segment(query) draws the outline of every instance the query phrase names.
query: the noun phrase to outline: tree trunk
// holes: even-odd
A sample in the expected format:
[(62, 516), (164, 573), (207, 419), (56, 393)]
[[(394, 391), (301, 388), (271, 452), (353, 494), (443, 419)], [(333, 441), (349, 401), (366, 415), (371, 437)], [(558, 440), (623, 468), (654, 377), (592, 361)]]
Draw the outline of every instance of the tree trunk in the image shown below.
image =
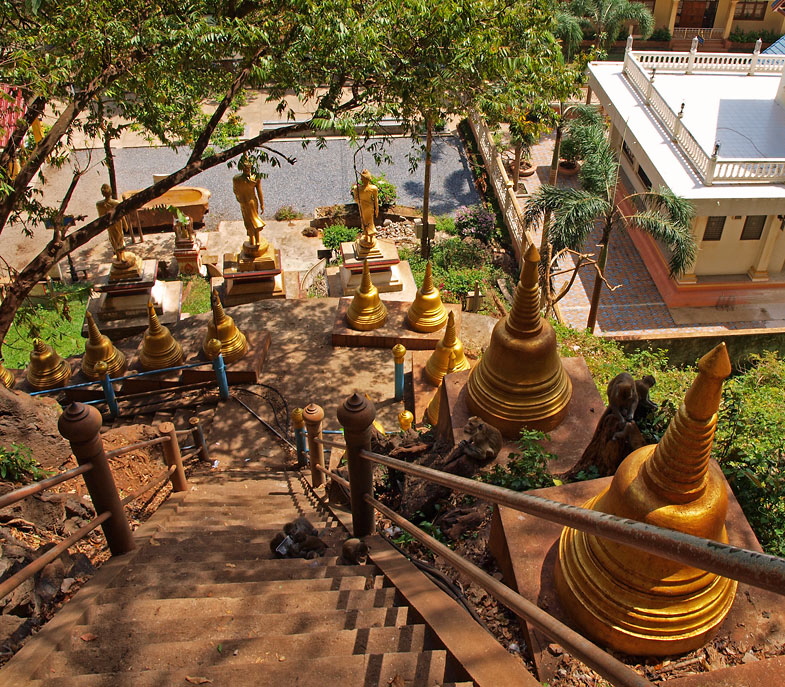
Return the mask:
[(513, 192), (517, 194), (518, 186), (520, 175), (520, 167), (522, 155), (522, 145), (515, 145), (515, 154), (513, 166)]
[(429, 224), (429, 197), (431, 178), (431, 154), (433, 134), (433, 119), (430, 114), (425, 117), (426, 129), (425, 162), (423, 205), (421, 247), (421, 254), (424, 259), (429, 259), (431, 246), (428, 228)]
[[(548, 209), (544, 214), (543, 219), (540, 249), (541, 263), (540, 275), (541, 279), (541, 286), (540, 299), (541, 307), (550, 308), (553, 302), (553, 291), (550, 276), (550, 262), (552, 254), (548, 233), (548, 229), (551, 218), (551, 213)], [(562, 133), (561, 120), (556, 128), (554, 146), (548, 183), (552, 186), (556, 185), (558, 178), (558, 171)]]
[(114, 162), (114, 158), (111, 146), (111, 137), (107, 129), (104, 131), (103, 144), (105, 153), (105, 157), (110, 185), (112, 190), (112, 197), (118, 199), (119, 199), (119, 192), (116, 178), (116, 174)]
[(610, 235), (610, 229), (605, 229), (602, 237), (600, 253), (597, 264), (597, 271), (590, 304), (590, 309), (586, 328), (592, 333), (594, 333), (597, 318), (600, 299), (604, 278)]

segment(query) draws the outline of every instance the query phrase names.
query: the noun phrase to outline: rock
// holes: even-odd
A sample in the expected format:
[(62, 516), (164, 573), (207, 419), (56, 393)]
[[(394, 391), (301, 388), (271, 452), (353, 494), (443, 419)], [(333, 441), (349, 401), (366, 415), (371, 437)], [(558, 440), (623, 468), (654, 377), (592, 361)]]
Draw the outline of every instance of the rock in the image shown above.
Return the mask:
[(302, 231), (302, 235), (310, 238), (314, 238), (319, 235), (319, 231), (317, 227), (307, 226)]
[(77, 552), (71, 555), (72, 564), (66, 575), (70, 577), (74, 577), (78, 579), (83, 579), (91, 576), (96, 573), (96, 569), (85, 554)]
[(88, 521), (94, 517), (95, 512), (91, 502), (73, 495), (72, 495), (65, 501), (65, 512), (67, 517), (76, 517)]
[(388, 227), (392, 225), (393, 223), (393, 222), (390, 218), (384, 220), (383, 225), (384, 227)]
[(33, 523), (39, 529), (58, 530), (65, 517), (65, 502), (68, 498), (63, 494), (44, 492), (27, 498), (3, 509), (0, 512), (0, 522), (8, 522), (15, 519), (19, 519)]
[(76, 579), (72, 577), (67, 577), (62, 580), (60, 591), (64, 594), (67, 594), (76, 582)]
[(747, 651), (742, 658), (742, 662), (746, 664), (756, 662), (759, 660), (752, 651)]

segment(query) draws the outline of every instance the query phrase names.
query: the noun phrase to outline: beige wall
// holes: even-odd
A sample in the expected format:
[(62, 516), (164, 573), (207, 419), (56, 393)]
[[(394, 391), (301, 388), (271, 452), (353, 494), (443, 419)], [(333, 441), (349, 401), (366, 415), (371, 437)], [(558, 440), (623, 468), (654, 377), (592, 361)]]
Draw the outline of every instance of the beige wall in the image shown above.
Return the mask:
[[(762, 241), (741, 241), (740, 237), (744, 222), (744, 218), (736, 220), (731, 216), (726, 219), (721, 241), (700, 241), (698, 256), (693, 272), (698, 276), (705, 275), (733, 275), (746, 274), (754, 264), (760, 252)], [(702, 239), (707, 217), (696, 217), (696, 236)]]
[[(731, 18), (732, 28), (739, 28), (744, 31), (751, 31), (763, 29), (781, 33), (785, 33), (785, 15), (767, 9), (764, 19), (759, 21), (738, 21)], [(653, 11), (656, 28), (667, 27), (672, 33), (674, 26), (670, 22), (673, 15), (675, 21), (675, 12), (672, 13), (673, 4), (672, 0), (657, 0)], [(728, 13), (730, 6), (731, 0), (720, 0), (715, 18), (714, 27), (723, 28), (728, 18)]]

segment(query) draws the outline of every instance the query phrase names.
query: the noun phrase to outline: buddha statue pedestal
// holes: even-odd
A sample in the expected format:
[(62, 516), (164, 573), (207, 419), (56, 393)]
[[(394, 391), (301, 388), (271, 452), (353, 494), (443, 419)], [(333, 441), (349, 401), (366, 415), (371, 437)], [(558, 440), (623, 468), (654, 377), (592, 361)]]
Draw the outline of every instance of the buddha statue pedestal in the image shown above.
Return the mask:
[[(281, 252), (265, 241), (260, 247), (245, 240), (240, 254), (226, 253), (223, 257), (223, 285), (221, 296), (223, 303), (228, 306), (243, 304), (268, 299), (286, 297), (284, 274), (281, 264)], [(220, 279), (215, 279), (212, 285), (214, 289), (220, 287)]]
[[(178, 233), (176, 230), (176, 238), (175, 243), (174, 256), (177, 262), (179, 274), (188, 276), (200, 274), (202, 267), (201, 255), (206, 245), (206, 241), (201, 238), (197, 238), (193, 232), (186, 232)], [(206, 238), (206, 233), (202, 235)]]
[[(142, 260), (141, 274), (137, 277), (125, 279), (111, 279), (108, 269), (96, 281), (94, 287), (95, 295), (90, 298), (87, 309), (99, 324), (102, 331), (114, 340), (143, 332), (148, 327), (147, 303), (152, 302), (163, 325), (179, 320), (182, 294), (182, 281), (161, 282), (156, 279), (158, 265), (155, 259)], [(87, 322), (83, 326), (83, 336), (87, 337), (88, 333)]]
[(380, 240), (376, 240), (373, 248), (364, 248), (358, 241), (342, 243), (340, 249), (343, 260), (343, 264), (339, 271), (343, 296), (353, 296), (360, 284), (364, 261), (368, 261), (372, 282), (378, 292), (383, 293), (402, 291), (404, 287), (403, 280), (399, 270), (400, 259), (397, 248), (394, 243)]

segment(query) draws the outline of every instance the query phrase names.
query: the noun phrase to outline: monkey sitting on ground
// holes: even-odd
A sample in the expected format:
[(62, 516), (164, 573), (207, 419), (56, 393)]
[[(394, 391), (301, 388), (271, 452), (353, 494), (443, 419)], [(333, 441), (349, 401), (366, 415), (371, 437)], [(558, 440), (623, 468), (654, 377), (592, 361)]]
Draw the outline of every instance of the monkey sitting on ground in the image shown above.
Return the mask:
[(306, 518), (301, 516), (290, 522), (285, 524), (282, 532), (278, 532), (270, 542), (270, 551), (278, 558), (299, 558), (312, 559), (323, 555), (327, 547), (325, 543), (319, 538), (318, 532)]
[(657, 383), (652, 375), (646, 375), (639, 380), (635, 380), (628, 372), (622, 372), (613, 378), (609, 383), (607, 388), (608, 404), (609, 413), (618, 417), (619, 421), (619, 429), (612, 438), (617, 439), (626, 436), (628, 424), (634, 422), (636, 418), (640, 419), (657, 407), (649, 398), (649, 390)]
[(360, 565), (365, 564), (368, 554), (368, 548), (367, 544), (358, 538), (352, 537), (343, 541), (342, 550), (341, 562), (346, 565)]
[(498, 429), (486, 423), (480, 418), (476, 416), (471, 416), (462, 430), (468, 438), (462, 442), (465, 455), (478, 462), (484, 463), (492, 460), (497, 456), (503, 445), (502, 436)]

